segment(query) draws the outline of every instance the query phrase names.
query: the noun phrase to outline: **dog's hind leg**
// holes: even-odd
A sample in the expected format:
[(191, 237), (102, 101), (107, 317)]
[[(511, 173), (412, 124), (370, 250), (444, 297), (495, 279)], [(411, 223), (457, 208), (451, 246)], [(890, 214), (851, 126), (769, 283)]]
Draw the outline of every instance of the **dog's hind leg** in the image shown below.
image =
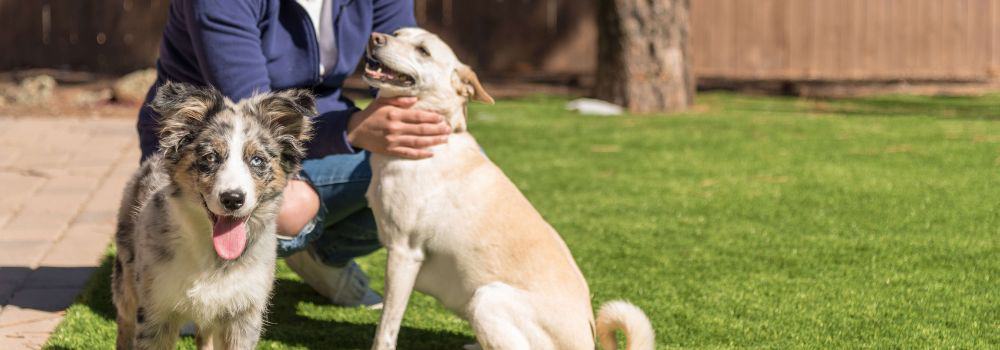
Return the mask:
[(377, 329), (376, 336), (372, 349), (381, 350), (396, 349), (397, 338), (405, 310), (423, 261), (423, 252), (417, 249), (404, 246), (398, 247), (387, 246), (387, 265), (385, 285), (386, 295), (379, 325)]
[(478, 288), (468, 305), (467, 313), (471, 324), (475, 332), (477, 340), (482, 349), (491, 350), (550, 349), (554, 349), (554, 346), (534, 316), (536, 311), (529, 305), (530, 301), (527, 293), (500, 282), (495, 282)]

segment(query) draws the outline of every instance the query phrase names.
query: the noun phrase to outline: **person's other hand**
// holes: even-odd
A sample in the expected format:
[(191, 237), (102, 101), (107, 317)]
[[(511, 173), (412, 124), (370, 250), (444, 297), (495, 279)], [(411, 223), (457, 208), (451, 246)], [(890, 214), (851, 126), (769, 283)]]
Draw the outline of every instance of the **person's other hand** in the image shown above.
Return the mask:
[(431, 112), (407, 109), (417, 102), (417, 97), (398, 97), (394, 98), (379, 98), (373, 101), (367, 108), (352, 115), (348, 125), (348, 140), (353, 146), (362, 148), (374, 153), (384, 154), (413, 159), (421, 159), (430, 157), (434, 154), (425, 148), (447, 142), (447, 138), (451, 131), (443, 116)]

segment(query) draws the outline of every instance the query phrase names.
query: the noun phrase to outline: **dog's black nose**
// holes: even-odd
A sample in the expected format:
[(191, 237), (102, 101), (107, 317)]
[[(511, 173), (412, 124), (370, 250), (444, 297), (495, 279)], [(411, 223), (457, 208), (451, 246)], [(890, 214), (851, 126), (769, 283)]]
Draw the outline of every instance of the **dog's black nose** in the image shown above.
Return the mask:
[(370, 39), (370, 47), (377, 47), (384, 46), (388, 41), (389, 35), (376, 32), (372, 32)]
[(243, 191), (237, 190), (229, 190), (231, 191), (226, 191), (220, 194), (220, 201), (224, 208), (228, 210), (236, 210), (242, 207), (245, 199), (245, 195)]

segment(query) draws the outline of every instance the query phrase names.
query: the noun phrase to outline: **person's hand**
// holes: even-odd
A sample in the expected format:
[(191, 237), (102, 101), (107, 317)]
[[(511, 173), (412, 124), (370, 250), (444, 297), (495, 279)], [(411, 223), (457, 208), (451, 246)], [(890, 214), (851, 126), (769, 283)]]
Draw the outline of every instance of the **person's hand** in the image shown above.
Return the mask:
[(353, 146), (362, 148), (374, 153), (384, 154), (413, 159), (421, 159), (430, 157), (434, 154), (425, 148), (446, 142), (451, 130), (441, 115), (431, 112), (407, 109), (417, 102), (417, 97), (397, 97), (395, 98), (380, 98), (373, 101), (367, 108), (352, 115), (348, 124), (348, 140)]

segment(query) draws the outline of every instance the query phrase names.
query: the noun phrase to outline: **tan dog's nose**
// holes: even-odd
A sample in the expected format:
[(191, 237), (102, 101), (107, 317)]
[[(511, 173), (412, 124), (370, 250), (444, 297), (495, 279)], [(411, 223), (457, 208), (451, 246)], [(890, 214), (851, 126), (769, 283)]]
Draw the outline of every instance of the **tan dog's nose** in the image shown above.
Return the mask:
[(372, 47), (377, 47), (384, 46), (388, 41), (389, 35), (377, 32), (373, 32), (370, 38), (369, 45)]

